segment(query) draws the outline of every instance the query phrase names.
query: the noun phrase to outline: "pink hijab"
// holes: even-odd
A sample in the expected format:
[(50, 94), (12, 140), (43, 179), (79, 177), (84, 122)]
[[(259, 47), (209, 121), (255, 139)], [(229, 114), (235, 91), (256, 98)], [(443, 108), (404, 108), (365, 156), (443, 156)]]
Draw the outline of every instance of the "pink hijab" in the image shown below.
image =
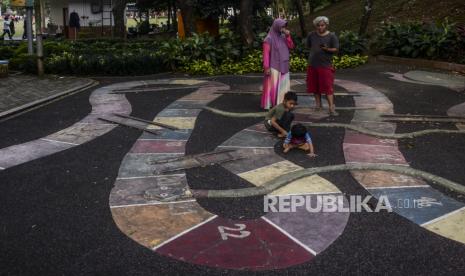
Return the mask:
[(277, 70), (283, 74), (288, 73), (289, 71), (289, 49), (287, 45), (286, 38), (285, 36), (281, 34), (281, 28), (286, 26), (288, 22), (283, 19), (276, 19), (273, 24), (267, 36), (264, 41), (271, 46), (270, 63), (270, 67)]

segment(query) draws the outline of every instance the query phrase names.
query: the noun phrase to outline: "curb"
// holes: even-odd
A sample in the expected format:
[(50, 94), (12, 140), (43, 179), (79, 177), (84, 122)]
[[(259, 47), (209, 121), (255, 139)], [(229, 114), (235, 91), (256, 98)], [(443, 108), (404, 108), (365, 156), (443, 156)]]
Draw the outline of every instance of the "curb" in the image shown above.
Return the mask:
[(28, 103), (0, 113), (0, 122), (5, 120), (8, 117), (16, 115), (20, 113), (23, 113), (34, 108), (45, 104), (53, 101), (57, 99), (77, 93), (97, 85), (100, 83), (98, 81), (90, 79), (86, 84), (66, 90), (57, 94)]
[(413, 66), (424, 67), (439, 69), (450, 71), (455, 71), (460, 73), (465, 74), (465, 65), (459, 64), (440, 61), (429, 60), (421, 59), (416, 59), (404, 58), (389, 56), (380, 55), (375, 57), (377, 61), (393, 63)]

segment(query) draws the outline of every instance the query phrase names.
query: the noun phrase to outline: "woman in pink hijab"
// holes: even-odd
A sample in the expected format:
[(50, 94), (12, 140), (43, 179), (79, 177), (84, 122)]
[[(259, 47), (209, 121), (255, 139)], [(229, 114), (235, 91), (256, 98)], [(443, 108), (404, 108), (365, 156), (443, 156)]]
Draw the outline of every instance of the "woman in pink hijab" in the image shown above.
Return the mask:
[(286, 28), (288, 23), (282, 19), (276, 19), (263, 43), (263, 63), (265, 75), (261, 103), (261, 108), (268, 110), (275, 106), (283, 101), (285, 95), (290, 89), (289, 62), (289, 49), (293, 49), (295, 45), (290, 35), (290, 31)]

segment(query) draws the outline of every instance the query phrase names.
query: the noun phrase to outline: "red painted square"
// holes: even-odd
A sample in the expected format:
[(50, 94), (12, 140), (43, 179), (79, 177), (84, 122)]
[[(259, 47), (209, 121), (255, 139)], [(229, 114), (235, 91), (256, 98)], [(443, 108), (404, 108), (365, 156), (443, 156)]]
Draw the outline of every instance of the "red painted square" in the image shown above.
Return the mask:
[(156, 140), (138, 140), (134, 145), (130, 152), (133, 153), (184, 153), (185, 149), (186, 141), (178, 141)]
[(264, 124), (265, 123), (261, 123), (254, 125), (249, 127), (249, 128), (246, 129), (256, 131), (260, 132), (269, 133), (270, 133), (266, 128)]
[(382, 139), (371, 136), (366, 135), (351, 131), (347, 130), (349, 131), (346, 131), (345, 136), (344, 143), (347, 144), (369, 145), (390, 146), (396, 147), (398, 146), (397, 141), (398, 140), (392, 139)]
[(408, 164), (402, 154), (397, 147), (390, 147), (371, 145), (365, 145), (345, 144), (345, 142), (343, 146), (345, 158), (347, 163), (379, 163), (397, 165), (408, 165)]
[(156, 252), (174, 258), (196, 264), (231, 269), (267, 270), (283, 268), (303, 263), (311, 260), (314, 256), (287, 236), (263, 219), (247, 220), (245, 221), (233, 220), (217, 217), (211, 221), (192, 230), (157, 249)]
[(295, 113), (295, 116), (294, 120), (295, 122), (308, 123), (314, 122), (322, 119), (327, 117), (329, 116), (324, 114), (318, 113), (309, 114)]

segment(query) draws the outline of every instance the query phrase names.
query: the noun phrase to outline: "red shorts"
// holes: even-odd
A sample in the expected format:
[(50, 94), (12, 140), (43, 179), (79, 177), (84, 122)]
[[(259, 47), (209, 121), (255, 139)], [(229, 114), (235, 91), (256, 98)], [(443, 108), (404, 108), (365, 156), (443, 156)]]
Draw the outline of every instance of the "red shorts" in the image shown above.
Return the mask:
[(334, 77), (335, 69), (332, 67), (320, 67), (314, 68), (308, 65), (307, 72), (307, 93), (322, 94), (333, 95), (334, 91), (333, 84), (334, 86)]

